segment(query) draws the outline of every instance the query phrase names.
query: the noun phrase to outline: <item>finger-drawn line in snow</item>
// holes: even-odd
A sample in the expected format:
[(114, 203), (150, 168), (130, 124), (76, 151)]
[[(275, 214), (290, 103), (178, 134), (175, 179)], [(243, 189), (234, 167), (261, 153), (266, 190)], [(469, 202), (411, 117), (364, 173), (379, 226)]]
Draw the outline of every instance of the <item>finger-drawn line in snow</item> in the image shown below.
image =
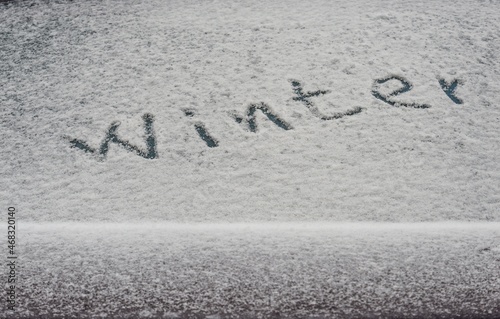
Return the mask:
[(461, 81), (457, 79), (455, 79), (449, 84), (447, 83), (445, 79), (439, 79), (439, 83), (441, 87), (443, 90), (452, 101), (457, 104), (463, 104), (463, 100), (459, 98), (455, 95), (455, 91), (459, 83), (461, 85)]
[[(207, 145), (207, 146), (212, 148), (214, 147), (218, 147), (219, 144), (217, 140), (212, 137), (208, 132), (203, 123), (197, 121), (194, 125), (197, 132), (200, 137)], [(193, 117), (194, 115), (194, 111), (186, 109), (185, 111), (184, 109), (184, 114), (188, 117)]]
[[(109, 144), (112, 143), (118, 144), (127, 150), (147, 159), (155, 159), (159, 157), (156, 148), (156, 139), (153, 128), (153, 123), (154, 119), (153, 115), (147, 113), (143, 115), (146, 147), (146, 151), (119, 138), (116, 132), (121, 122), (116, 121), (112, 123), (98, 149), (93, 148), (84, 141), (67, 137), (72, 148), (76, 148), (82, 150), (87, 153), (97, 156), (99, 160), (104, 160), (109, 152)], [(393, 106), (399, 107), (400, 106), (418, 108), (430, 108), (430, 105), (424, 104), (398, 102), (391, 99), (391, 98), (410, 91), (413, 87), (411, 83), (401, 76), (392, 75), (387, 77), (375, 80), (372, 89), (372, 95), (376, 98)], [(236, 114), (231, 115), (237, 123), (246, 123), (250, 132), (257, 133), (256, 113), (259, 111), (266, 115), (268, 119), (280, 128), (284, 130), (290, 130), (294, 128), (291, 125), (274, 113), (268, 105), (263, 102), (250, 104), (246, 109), (246, 113), (243, 117)], [(314, 115), (322, 120), (330, 120), (361, 113), (362, 107), (356, 107), (345, 112), (335, 114), (328, 116), (321, 113), (311, 100), (310, 98), (330, 93), (330, 90), (322, 90), (303, 92), (302, 84), (296, 80), (290, 80), (294, 92), (297, 96), (292, 99), (296, 101), (302, 102)], [(211, 149), (219, 146), (219, 142), (209, 134), (205, 126), (202, 122), (195, 122), (193, 124), (198, 135)], [(458, 85), (463, 82), (456, 79), (448, 84), (444, 79), (440, 79), (439, 83), (444, 92), (457, 104), (462, 104), (464, 101), (455, 96), (455, 91)], [(399, 81), (403, 87), (385, 95), (379, 92), (380, 86), (391, 80)], [(184, 114), (191, 119), (195, 115), (193, 110), (185, 109)]]
[(304, 93), (303, 90), (302, 85), (299, 81), (291, 79), (290, 81), (294, 92), (297, 96), (292, 98), (293, 100), (302, 102), (314, 115), (322, 120), (328, 120), (339, 119), (345, 116), (349, 116), (360, 113), (363, 109), (360, 107), (356, 107), (350, 110), (343, 112), (339, 112), (329, 116), (322, 114), (319, 110), (309, 98), (322, 95), (332, 92), (328, 90), (319, 90), (311, 92)]
[[(413, 87), (413, 86), (409, 81), (404, 78), (400, 76), (394, 75), (380, 79), (375, 80), (372, 89), (372, 95), (376, 98), (384, 102), (397, 107), (401, 106), (405, 107), (422, 108), (429, 108), (432, 106), (425, 104), (409, 103), (393, 101), (391, 98), (399, 95), (406, 92), (410, 91)], [(392, 80), (397, 80), (404, 86), (386, 95), (381, 94), (379, 91), (380, 85)]]
[(260, 110), (263, 114), (267, 116), (268, 119), (279, 127), (285, 130), (289, 130), (293, 127), (285, 121), (281, 119), (278, 115), (271, 111), (268, 105), (262, 102), (257, 104), (250, 104), (247, 110), (246, 114), (246, 118), (241, 117), (237, 115), (232, 115), (237, 123), (247, 122), (250, 131), (256, 133), (257, 131), (256, 116), (255, 114), (257, 110)]
[(77, 148), (94, 155), (98, 156), (100, 160), (104, 160), (109, 152), (109, 144), (112, 143), (118, 144), (127, 150), (147, 159), (154, 159), (158, 158), (158, 154), (156, 150), (156, 140), (153, 128), (153, 123), (154, 119), (153, 115), (147, 113), (143, 115), (145, 134), (145, 139), (147, 150), (145, 151), (131, 144), (127, 141), (123, 140), (118, 137), (116, 132), (121, 122), (117, 121), (112, 123), (105, 137), (101, 143), (99, 150), (91, 147), (85, 141), (77, 139), (70, 139), (71, 147)]

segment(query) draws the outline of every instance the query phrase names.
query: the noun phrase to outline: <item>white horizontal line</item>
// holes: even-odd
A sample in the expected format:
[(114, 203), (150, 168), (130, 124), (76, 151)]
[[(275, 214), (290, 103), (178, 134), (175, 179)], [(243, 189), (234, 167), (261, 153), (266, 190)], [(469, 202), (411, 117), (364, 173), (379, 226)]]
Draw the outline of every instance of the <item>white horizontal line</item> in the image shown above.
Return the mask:
[(456, 221), (403, 223), (381, 222), (270, 222), (228, 223), (188, 223), (166, 222), (55, 222), (42, 222), (38, 223), (32, 222), (23, 222), (21, 221), (17, 223), (20, 225), (19, 230), (26, 229), (42, 230), (43, 229), (106, 229), (110, 230), (117, 229), (152, 230), (156, 229), (181, 230), (224, 230), (228, 231), (237, 230), (332, 230), (374, 231), (381, 230), (385, 231), (410, 230), (427, 230), (431, 231), (440, 230), (472, 230), (479, 229), (500, 231), (500, 222), (468, 222)]

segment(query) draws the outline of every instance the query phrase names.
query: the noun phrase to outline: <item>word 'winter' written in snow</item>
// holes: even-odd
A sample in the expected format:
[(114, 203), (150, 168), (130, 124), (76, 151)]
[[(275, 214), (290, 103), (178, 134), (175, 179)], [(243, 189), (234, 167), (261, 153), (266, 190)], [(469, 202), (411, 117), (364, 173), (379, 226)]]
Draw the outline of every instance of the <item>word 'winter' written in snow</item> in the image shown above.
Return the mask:
[[(84, 141), (77, 139), (70, 139), (69, 141), (72, 147), (79, 149), (96, 156), (101, 159), (105, 159), (109, 149), (110, 143), (118, 144), (127, 150), (146, 159), (154, 159), (158, 158), (158, 154), (156, 146), (156, 139), (153, 128), (154, 117), (150, 114), (143, 115), (145, 135), (146, 151), (140, 148), (129, 143), (129, 142), (118, 137), (117, 132), (120, 122), (113, 122), (107, 132), (103, 140), (98, 148), (93, 148)], [(413, 87), (411, 83), (403, 77), (394, 75), (387, 77), (375, 80), (372, 89), (372, 95), (376, 98), (390, 105), (398, 107), (427, 108), (431, 108), (429, 104), (406, 103), (393, 100), (394, 97), (410, 91)], [(328, 90), (321, 90), (304, 92), (301, 83), (296, 80), (290, 80), (294, 94), (293, 100), (304, 104), (311, 112), (316, 117), (325, 121), (339, 119), (347, 116), (351, 116), (362, 112), (362, 107), (355, 107), (344, 112), (335, 113), (331, 115), (325, 115), (317, 108), (311, 99), (331, 92)], [(265, 115), (268, 119), (280, 128), (284, 130), (291, 130), (292, 126), (273, 112), (267, 104), (262, 102), (250, 104), (247, 108), (244, 116), (233, 115), (234, 119), (237, 123), (247, 125), (249, 132), (257, 132), (256, 112), (258, 111)], [(460, 81), (456, 79), (449, 83), (440, 78), (439, 83), (442, 89), (449, 98), (456, 104), (461, 104), (464, 102), (455, 95), (455, 91)], [(218, 140), (211, 136), (203, 123), (197, 121), (194, 125), (196, 131), (201, 139), (211, 148), (219, 146)], [(398, 81), (402, 87), (387, 94), (380, 93), (381, 86), (390, 81)], [(184, 110), (184, 114), (188, 117), (194, 117), (195, 113), (191, 110)]]

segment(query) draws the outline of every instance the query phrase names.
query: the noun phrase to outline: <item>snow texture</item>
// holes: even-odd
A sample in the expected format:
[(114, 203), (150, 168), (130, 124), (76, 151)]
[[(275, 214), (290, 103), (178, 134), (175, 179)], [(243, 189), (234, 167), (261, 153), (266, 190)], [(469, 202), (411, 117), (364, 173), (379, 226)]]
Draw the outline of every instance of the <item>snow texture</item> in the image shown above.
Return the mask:
[(144, 223), (140, 224), (106, 224), (102, 225), (78, 223), (21, 224), (22, 250), (18, 261), (22, 267), (18, 316), (80, 318), (138, 318), (151, 316), (157, 318), (450, 318), (499, 318), (500, 311), (500, 223), (377, 223), (365, 223), (199, 224)]
[(17, 235), (19, 254), (18, 310), (14, 313), (0, 312), (0, 318), (97, 318), (186, 317), (207, 318), (412, 318), (500, 318), (500, 2), (495, 0), (309, 0), (148, 0), (0, 1), (0, 206), (16, 206), (20, 228)]
[[(212, 1), (26, 1), (0, 5), (0, 103), (2, 199), (23, 208), (25, 221), (129, 221), (224, 222), (286, 221), (500, 221), (500, 67), (500, 3), (496, 1), (365, 1), (284, 0)], [(157, 158), (148, 158), (143, 115), (153, 114)], [(113, 123), (118, 123), (115, 136), (138, 150), (110, 140), (104, 157), (99, 151)], [(272, 122), (260, 109), (250, 111), (251, 106), (264, 106), (291, 128), (286, 130)], [(293, 81), (300, 82), (303, 92), (328, 91), (308, 98), (312, 105), (298, 98)], [(352, 114), (324, 121), (320, 115)], [(83, 141), (95, 154), (74, 146)], [(412, 89), (402, 94), (405, 85), (399, 79), (405, 80)]]

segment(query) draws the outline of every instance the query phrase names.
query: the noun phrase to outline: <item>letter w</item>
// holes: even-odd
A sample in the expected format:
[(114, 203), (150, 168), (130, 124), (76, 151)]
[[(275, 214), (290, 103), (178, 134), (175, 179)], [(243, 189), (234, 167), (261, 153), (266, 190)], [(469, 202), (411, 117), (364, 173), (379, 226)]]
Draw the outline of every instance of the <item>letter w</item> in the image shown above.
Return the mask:
[(116, 132), (121, 122), (113, 122), (110, 127), (104, 139), (101, 143), (99, 150), (93, 148), (84, 141), (76, 139), (72, 139), (69, 141), (72, 147), (80, 149), (91, 154), (98, 155), (101, 159), (105, 158), (109, 150), (109, 144), (114, 143), (122, 146), (127, 150), (147, 159), (152, 159), (159, 158), (156, 149), (156, 140), (153, 129), (153, 123), (154, 117), (150, 114), (143, 115), (145, 134), (145, 138), (147, 150), (145, 151), (136, 146), (133, 145), (128, 142), (121, 139), (117, 136)]

